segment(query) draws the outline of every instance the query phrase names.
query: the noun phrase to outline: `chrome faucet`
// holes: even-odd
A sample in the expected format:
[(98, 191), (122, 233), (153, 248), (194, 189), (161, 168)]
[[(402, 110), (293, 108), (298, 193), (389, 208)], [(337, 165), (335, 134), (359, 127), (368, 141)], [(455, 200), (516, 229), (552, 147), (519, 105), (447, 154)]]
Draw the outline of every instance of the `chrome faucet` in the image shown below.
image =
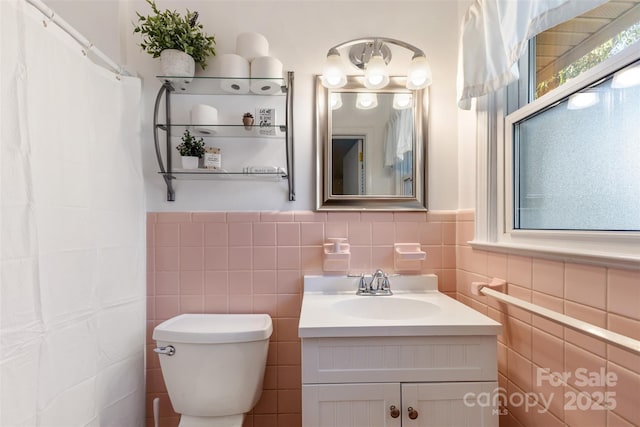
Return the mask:
[(363, 273), (360, 277), (358, 288), (356, 295), (392, 295), (388, 274), (384, 273), (382, 269), (377, 269), (373, 274), (369, 283), (368, 284)]

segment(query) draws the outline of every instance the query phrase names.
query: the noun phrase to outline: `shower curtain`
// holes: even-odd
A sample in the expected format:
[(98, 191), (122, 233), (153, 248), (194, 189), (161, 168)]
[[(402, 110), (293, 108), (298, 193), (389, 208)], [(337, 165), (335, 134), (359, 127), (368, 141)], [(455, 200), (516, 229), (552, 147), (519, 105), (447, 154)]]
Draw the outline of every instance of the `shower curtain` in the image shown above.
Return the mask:
[(144, 425), (145, 264), (145, 214), (139, 130), (140, 82), (137, 78), (119, 76), (91, 62), (72, 38), (23, 0), (0, 0), (0, 93), (0, 302), (0, 426), (137, 426)]

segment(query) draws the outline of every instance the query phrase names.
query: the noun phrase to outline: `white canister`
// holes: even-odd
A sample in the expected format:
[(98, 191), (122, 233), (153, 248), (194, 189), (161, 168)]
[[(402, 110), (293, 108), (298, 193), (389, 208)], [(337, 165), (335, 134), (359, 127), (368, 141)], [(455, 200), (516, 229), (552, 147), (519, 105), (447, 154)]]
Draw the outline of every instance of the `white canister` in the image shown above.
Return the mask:
[(212, 106), (204, 104), (196, 104), (191, 110), (191, 123), (194, 131), (202, 135), (211, 135), (216, 133), (215, 125), (218, 123), (218, 112), (216, 108)]
[(269, 44), (265, 36), (256, 32), (247, 32), (238, 34), (236, 41), (236, 53), (250, 61), (257, 57), (266, 56), (269, 54)]

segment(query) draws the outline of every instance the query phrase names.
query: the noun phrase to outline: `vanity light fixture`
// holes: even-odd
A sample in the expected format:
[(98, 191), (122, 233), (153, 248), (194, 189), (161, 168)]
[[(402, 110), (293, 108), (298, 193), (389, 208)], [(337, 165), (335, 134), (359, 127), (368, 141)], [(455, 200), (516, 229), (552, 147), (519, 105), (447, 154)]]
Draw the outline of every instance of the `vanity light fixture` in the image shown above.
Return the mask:
[(361, 92), (357, 94), (356, 103), (356, 108), (361, 109), (371, 109), (376, 108), (378, 104), (377, 97), (376, 93), (365, 92)]
[(414, 90), (421, 89), (431, 84), (432, 80), (432, 74), (429, 64), (423, 51), (412, 45), (403, 41), (384, 37), (369, 37), (351, 40), (337, 45), (329, 49), (326, 62), (323, 68), (322, 82), (325, 87), (332, 89), (343, 87), (346, 83), (346, 68), (342, 62), (339, 49), (349, 47), (349, 58), (351, 63), (364, 72), (364, 86), (369, 89), (382, 89), (389, 83), (389, 73), (388, 66), (392, 56), (388, 45), (397, 45), (414, 53), (407, 71), (407, 79), (406, 88)]

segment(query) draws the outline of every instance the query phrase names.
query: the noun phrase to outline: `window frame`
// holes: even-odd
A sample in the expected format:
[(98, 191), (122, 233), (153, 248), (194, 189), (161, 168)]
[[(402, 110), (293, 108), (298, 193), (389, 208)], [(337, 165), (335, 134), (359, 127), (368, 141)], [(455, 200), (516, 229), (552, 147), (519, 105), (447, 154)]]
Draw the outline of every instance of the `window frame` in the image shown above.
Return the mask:
[(506, 253), (630, 269), (640, 269), (640, 232), (533, 230), (513, 229), (513, 155), (512, 128), (509, 124), (528, 116), (549, 106), (640, 59), (640, 41), (561, 86), (529, 103), (530, 86), (535, 86), (534, 69), (528, 66), (535, 51), (535, 39), (529, 41), (529, 51), (519, 62), (520, 69), (529, 71), (521, 74), (521, 78), (504, 89), (477, 99), (476, 204), (475, 239), (469, 243), (473, 248)]

